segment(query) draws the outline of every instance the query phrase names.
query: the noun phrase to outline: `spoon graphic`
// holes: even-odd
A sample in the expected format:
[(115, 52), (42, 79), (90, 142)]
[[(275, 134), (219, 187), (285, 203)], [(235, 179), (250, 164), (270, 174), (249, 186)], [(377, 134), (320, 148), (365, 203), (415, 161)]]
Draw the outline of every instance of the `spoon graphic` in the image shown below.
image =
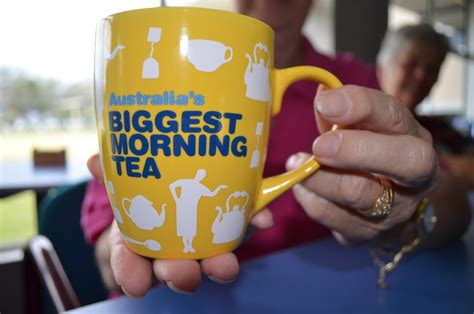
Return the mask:
[(131, 243), (145, 246), (147, 248), (152, 251), (159, 251), (161, 250), (161, 246), (160, 243), (154, 240), (149, 239), (142, 242), (135, 240), (127, 236), (123, 235), (123, 238), (129, 242)]

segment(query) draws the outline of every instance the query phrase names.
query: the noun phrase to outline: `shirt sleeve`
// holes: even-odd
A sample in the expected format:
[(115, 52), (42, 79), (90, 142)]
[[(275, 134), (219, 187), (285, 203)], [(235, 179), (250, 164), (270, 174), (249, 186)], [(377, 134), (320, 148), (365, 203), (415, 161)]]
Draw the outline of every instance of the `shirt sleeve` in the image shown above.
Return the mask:
[(93, 245), (94, 245), (101, 234), (112, 224), (114, 216), (104, 185), (98, 182), (95, 178), (89, 182), (86, 189), (81, 211), (81, 224), (86, 241)]

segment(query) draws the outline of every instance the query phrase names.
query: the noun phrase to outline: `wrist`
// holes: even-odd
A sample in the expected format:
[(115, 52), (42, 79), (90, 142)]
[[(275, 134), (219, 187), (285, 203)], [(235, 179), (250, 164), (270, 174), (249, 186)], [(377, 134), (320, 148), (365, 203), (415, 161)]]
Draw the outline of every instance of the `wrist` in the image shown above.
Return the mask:
[[(428, 235), (433, 230), (437, 220), (434, 212), (434, 208), (430, 206), (427, 198), (420, 201), (414, 214), (411, 219), (399, 227), (399, 236), (398, 238), (402, 244), (397, 247), (396, 242), (382, 242), (371, 250), (371, 254), (375, 263), (379, 268), (379, 272), (378, 287), (386, 287), (385, 278), (387, 274), (395, 269), (403, 256), (416, 250)], [(381, 259), (383, 255), (390, 255), (394, 257), (389, 262), (385, 262)], [(406, 240), (409, 236), (410, 240), (406, 241)]]

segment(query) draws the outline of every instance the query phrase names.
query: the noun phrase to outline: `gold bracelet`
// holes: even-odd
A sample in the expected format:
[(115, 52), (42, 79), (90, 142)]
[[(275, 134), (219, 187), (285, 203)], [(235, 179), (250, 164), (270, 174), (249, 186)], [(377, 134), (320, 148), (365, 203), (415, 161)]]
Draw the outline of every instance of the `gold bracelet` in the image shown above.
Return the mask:
[[(424, 198), (419, 203), (413, 217), (417, 225), (417, 236), (412, 240), (403, 246), (396, 252), (390, 252), (382, 247), (373, 247), (370, 252), (375, 265), (378, 267), (379, 271), (377, 286), (381, 288), (387, 288), (386, 280), (386, 276), (396, 268), (403, 256), (415, 250), (426, 236), (432, 229), (437, 220), (435, 216), (427, 217), (426, 213), (429, 203), (428, 199)], [(382, 259), (382, 255), (389, 255), (393, 256), (392, 260), (386, 263)], [(430, 218), (431, 227), (427, 231), (426, 224), (426, 218)]]

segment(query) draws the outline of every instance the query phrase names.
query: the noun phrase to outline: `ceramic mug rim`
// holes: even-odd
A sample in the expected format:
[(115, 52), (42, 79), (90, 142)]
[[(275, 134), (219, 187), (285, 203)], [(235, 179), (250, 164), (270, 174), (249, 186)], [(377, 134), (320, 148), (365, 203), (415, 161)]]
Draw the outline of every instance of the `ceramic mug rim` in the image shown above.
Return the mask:
[(221, 14), (228, 15), (231, 17), (249, 21), (255, 23), (259, 24), (265, 28), (272, 33), (274, 32), (272, 28), (267, 24), (255, 18), (249, 16), (234, 12), (224, 10), (208, 8), (194, 7), (182, 6), (184, 7), (152, 7), (121, 11), (113, 14), (108, 15), (105, 19), (128, 15), (139, 14), (139, 13), (151, 10), (160, 10), (175, 11), (172, 13), (183, 13), (191, 11), (203, 12), (207, 12), (213, 14)]

